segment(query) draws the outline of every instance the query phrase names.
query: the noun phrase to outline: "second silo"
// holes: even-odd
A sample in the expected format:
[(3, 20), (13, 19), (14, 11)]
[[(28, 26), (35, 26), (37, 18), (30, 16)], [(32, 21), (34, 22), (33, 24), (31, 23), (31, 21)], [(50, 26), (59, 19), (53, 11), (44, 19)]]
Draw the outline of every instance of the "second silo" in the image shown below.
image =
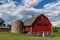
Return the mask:
[(13, 20), (11, 24), (11, 32), (14, 33), (22, 33), (23, 29), (23, 22), (20, 20)]

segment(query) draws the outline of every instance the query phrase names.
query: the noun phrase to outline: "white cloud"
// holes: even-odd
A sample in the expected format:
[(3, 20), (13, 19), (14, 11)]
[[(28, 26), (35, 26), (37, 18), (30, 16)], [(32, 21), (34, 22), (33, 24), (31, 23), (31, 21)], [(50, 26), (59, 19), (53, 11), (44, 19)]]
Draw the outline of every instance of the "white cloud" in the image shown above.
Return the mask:
[(3, 12), (11, 15), (12, 12), (12, 16), (14, 11), (15, 11), (16, 7), (16, 5), (12, 3), (7, 3), (9, 4), (4, 4), (0, 6), (0, 12), (3, 13)]
[(1, 3), (3, 3), (7, 0), (0, 0)]
[(59, 27), (60, 25), (59, 26), (60, 22), (60, 21), (56, 21), (58, 22), (51, 22), (53, 26), (55, 26)]
[(56, 1), (58, 2), (49, 3), (45, 5), (44, 4), (44, 8), (42, 10), (46, 11), (43, 13), (47, 13), (45, 14), (51, 16), (48, 18), (52, 18), (50, 19), (53, 25), (55, 26), (59, 26), (60, 22), (60, 1)]
[(45, 5), (44, 4), (44, 8), (49, 9), (54, 9), (58, 6), (60, 5), (60, 2), (51, 2), (53, 3), (49, 3)]
[(42, 1), (43, 0), (23, 0), (23, 4), (27, 7), (30, 7), (36, 5)]
[[(11, 0), (8, 0), (6, 3), (4, 0), (5, 3), (1, 5), (0, 6), (0, 17), (4, 19), (6, 22), (6, 23), (10, 23), (12, 21), (10, 20), (17, 19), (21, 19), (26, 17), (27, 18), (31, 17), (31, 15), (30, 13), (28, 14), (25, 14), (26, 10), (28, 13), (28, 10), (26, 9), (30, 9), (29, 11), (30, 11), (32, 10), (26, 6), (25, 6), (26, 5), (27, 5), (26, 3), (25, 5), (23, 6), (24, 5), (18, 5), (18, 6), (14, 4), (16, 3)], [(38, 0), (33, 0), (33, 3), (31, 3), (32, 0), (30, 2), (28, 1), (28, 5), (29, 6), (36, 5), (38, 3), (40, 3), (36, 1)], [(30, 16), (28, 16), (29, 14), (30, 14)], [(27, 0), (25, 0), (25, 1), (26, 1)], [(1, 2), (2, 2), (2, 1), (1, 0)], [(36, 3), (36, 4), (35, 5), (35, 3)]]
[(59, 20), (60, 20), (59, 16), (60, 18), (60, 1), (56, 2), (49, 3), (43, 6), (45, 7), (42, 9), (36, 9), (32, 7), (34, 6), (41, 2), (43, 0), (24, 0), (22, 1), (24, 5), (18, 5), (18, 6), (14, 4), (16, 3), (11, 0), (8, 0), (8, 2), (4, 4), (0, 5), (0, 17), (4, 19), (4, 21), (5, 19), (7, 23), (10, 23), (11, 20), (16, 19), (24, 19), (25, 18), (26, 19), (31, 17), (32, 16), (32, 12), (33, 12), (35, 16), (40, 14), (43, 13), (44, 14), (49, 18), (53, 25), (57, 25), (60, 24)]

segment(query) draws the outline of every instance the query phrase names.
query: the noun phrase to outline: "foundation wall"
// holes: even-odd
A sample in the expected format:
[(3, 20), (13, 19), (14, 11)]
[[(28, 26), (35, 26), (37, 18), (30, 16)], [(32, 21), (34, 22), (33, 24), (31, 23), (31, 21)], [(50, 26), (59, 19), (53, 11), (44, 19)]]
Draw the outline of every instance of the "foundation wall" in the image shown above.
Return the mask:
[[(51, 36), (51, 32), (28, 32), (28, 34), (31, 34), (35, 36), (41, 36), (41, 37), (45, 36), (45, 37), (49, 36), (50, 37)], [(43, 33), (44, 33), (44, 34), (43, 35)]]

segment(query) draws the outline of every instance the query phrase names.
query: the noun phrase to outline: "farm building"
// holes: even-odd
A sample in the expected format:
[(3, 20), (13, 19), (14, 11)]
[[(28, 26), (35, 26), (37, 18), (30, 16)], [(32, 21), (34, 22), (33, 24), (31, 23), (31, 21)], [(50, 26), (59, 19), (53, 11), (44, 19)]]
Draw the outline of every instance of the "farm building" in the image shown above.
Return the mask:
[(0, 27), (0, 32), (9, 32), (10, 27), (9, 29), (9, 27), (1, 26)]
[(14, 33), (22, 33), (23, 31), (23, 26), (24, 28), (23, 23), (21, 20), (13, 20), (11, 24), (11, 32)]
[(28, 34), (36, 35), (40, 36), (44, 36), (42, 37), (47, 36), (51, 36), (52, 29), (52, 25), (48, 18), (43, 14), (42, 14), (37, 17), (33, 17), (25, 21), (24, 22), (24, 26), (27, 27)]

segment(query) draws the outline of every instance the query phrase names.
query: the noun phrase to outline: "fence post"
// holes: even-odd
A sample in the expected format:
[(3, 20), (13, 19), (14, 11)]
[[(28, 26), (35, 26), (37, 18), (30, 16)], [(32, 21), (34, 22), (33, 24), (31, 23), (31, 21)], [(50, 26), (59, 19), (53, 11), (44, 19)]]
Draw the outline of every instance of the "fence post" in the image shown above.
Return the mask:
[(45, 37), (44, 31), (42, 37)]

